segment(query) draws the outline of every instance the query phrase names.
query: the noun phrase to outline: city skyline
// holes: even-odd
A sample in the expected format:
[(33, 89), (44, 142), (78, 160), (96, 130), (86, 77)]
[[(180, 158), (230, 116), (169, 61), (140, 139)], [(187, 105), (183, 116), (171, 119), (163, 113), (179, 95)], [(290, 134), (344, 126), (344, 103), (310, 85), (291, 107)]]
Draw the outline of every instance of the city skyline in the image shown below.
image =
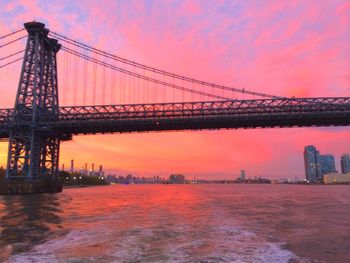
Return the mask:
[[(322, 155), (315, 145), (308, 145), (304, 147), (304, 155), (305, 179), (309, 182), (314, 183), (318, 182), (323, 182), (324, 178), (324, 175), (329, 174), (345, 174), (350, 172), (350, 159), (348, 153), (343, 153), (339, 159), (339, 163), (332, 153), (323, 153)], [(340, 170), (336, 168), (338, 162)]]
[[(42, 1), (12, 1), (4, 4), (4, 11), (0, 18), (0, 30), (5, 33), (18, 28), (24, 22), (34, 20), (43, 21), (54, 30), (75, 36), (83, 41), (112, 52), (151, 65), (215, 82), (286, 96), (348, 96), (350, 80), (347, 70), (350, 66), (348, 44), (349, 40), (347, 16), (350, 7), (346, 1), (326, 1), (320, 6), (316, 2), (280, 4), (272, 1), (244, 3), (223, 2), (216, 5), (196, 2), (182, 3), (172, 2), (171, 7), (160, 2), (142, 1), (126, 3), (122, 2), (84, 5), (74, 2), (68, 10), (63, 2), (49, 3), (55, 6), (55, 13)], [(294, 129), (280, 129), (196, 132), (118, 135), (78, 136), (71, 141), (63, 143), (61, 149), (61, 163), (69, 164), (70, 157), (80, 155), (75, 162), (87, 162), (104, 163), (112, 172), (122, 168), (126, 173), (141, 174), (166, 174), (178, 172), (209, 178), (237, 176), (242, 168), (249, 174), (269, 176), (273, 178), (304, 176), (302, 153), (303, 146), (310, 144), (317, 145), (322, 152), (333, 152), (337, 160), (345, 152), (349, 152), (350, 133), (348, 128), (299, 128)], [(2, 107), (11, 107), (18, 82), (19, 64), (4, 71), (0, 88), (4, 98), (0, 101)], [(5, 166), (7, 149), (7, 144), (2, 142), (0, 146), (0, 164)], [(107, 24), (104, 20), (104, 13), (115, 14)], [(63, 98), (62, 104), (71, 104), (70, 98)], [(212, 21), (207, 17), (215, 17), (217, 21)], [(180, 38), (176, 37), (179, 33), (184, 35)], [(336, 169), (340, 171), (338, 161)], [(265, 23), (257, 23), (261, 19)]]
[(341, 165), (341, 172), (344, 173), (349, 173), (350, 171), (350, 154), (348, 153), (344, 153), (341, 157), (340, 161)]
[[(306, 162), (305, 157), (306, 159), (305, 150), (311, 147), (311, 151), (316, 151), (318, 165), (319, 175), (321, 176), (328, 173), (344, 173), (350, 172), (350, 157), (349, 153), (342, 153), (338, 159), (331, 153), (325, 153), (321, 154), (319, 150), (313, 145), (308, 145), (304, 147), (304, 153), (303, 157), (304, 163), (304, 175), (300, 175), (292, 177), (285, 178), (280, 176), (279, 179), (287, 179), (296, 180), (294, 179), (302, 180), (303, 176), (307, 177), (305, 169)], [(108, 169), (108, 166), (106, 170), (103, 169), (103, 173), (107, 175), (122, 176), (133, 174), (136, 176), (151, 176), (149, 177), (158, 176), (167, 176), (167, 172), (159, 172), (155, 171), (150, 173), (134, 172), (121, 169)], [(236, 177), (242, 179), (246, 177), (246, 170), (241, 170), (239, 171), (234, 171), (226, 177), (219, 177), (208, 178), (204, 176), (203, 178), (200, 177), (201, 175), (197, 173), (188, 173), (187, 176), (195, 178), (198, 176), (199, 179), (231, 179)], [(96, 164), (94, 162), (90, 163), (86, 163), (82, 166), (74, 166), (73, 172), (79, 172), (87, 170), (89, 172), (93, 171), (93, 170), (97, 173), (102, 169), (103, 165), (100, 164), (98, 165), (99, 169), (94, 169)], [(61, 164), (61, 170), (72, 171), (72, 160), (74, 163), (74, 159), (70, 159), (71, 166), (66, 168), (65, 164)], [(247, 178), (254, 178), (263, 176), (263, 174), (248, 174)], [(267, 174), (264, 174), (264, 176), (271, 177)], [(221, 175), (219, 171), (217, 175), (222, 176)]]

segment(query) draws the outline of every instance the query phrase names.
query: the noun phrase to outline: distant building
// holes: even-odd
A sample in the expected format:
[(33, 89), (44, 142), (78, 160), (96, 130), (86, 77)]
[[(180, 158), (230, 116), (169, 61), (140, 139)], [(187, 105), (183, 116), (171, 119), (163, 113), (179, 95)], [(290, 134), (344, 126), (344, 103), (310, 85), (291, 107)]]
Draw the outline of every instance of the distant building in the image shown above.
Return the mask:
[(129, 173), (126, 177), (125, 181), (128, 185), (129, 184), (133, 183), (133, 176), (130, 174)]
[(104, 176), (103, 167), (101, 164), (99, 167), (99, 170), (98, 175), (103, 177)]
[(350, 184), (350, 172), (345, 174), (335, 173), (329, 173), (324, 175), (324, 183), (327, 184)]
[(72, 158), (71, 162), (71, 166), (70, 171), (71, 173), (74, 172), (74, 161)]
[(346, 153), (341, 156), (341, 169), (343, 174), (348, 173), (350, 173), (350, 155)]
[(246, 177), (246, 171), (245, 170), (241, 170), (240, 176), (240, 180), (243, 181), (245, 181)]
[(106, 180), (111, 183), (116, 183), (117, 182), (117, 178), (116, 175), (107, 175)]
[(185, 182), (185, 176), (181, 174), (172, 174), (171, 176), (170, 174), (169, 181), (170, 183), (177, 184), (184, 184)]
[(335, 168), (335, 160), (333, 155), (329, 154), (324, 154), (326, 155), (319, 155), (319, 161), (321, 173), (322, 176), (329, 173), (333, 173), (337, 172)]
[(313, 183), (318, 182), (322, 182), (323, 180), (321, 172), (320, 165), (319, 161), (320, 157), (319, 151), (312, 145), (311, 145), (304, 147), (304, 160), (305, 170), (306, 180)]

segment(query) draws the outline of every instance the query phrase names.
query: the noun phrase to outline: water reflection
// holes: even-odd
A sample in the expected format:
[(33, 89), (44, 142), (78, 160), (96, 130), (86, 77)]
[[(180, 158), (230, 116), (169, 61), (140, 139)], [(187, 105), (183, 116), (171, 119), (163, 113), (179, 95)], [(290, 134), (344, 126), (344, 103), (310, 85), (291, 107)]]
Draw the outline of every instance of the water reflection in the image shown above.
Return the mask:
[(13, 196), (0, 197), (0, 262), (7, 260), (12, 263), (33, 262), (350, 262), (349, 248), (350, 218), (350, 192), (347, 186), (257, 185), (206, 185), (116, 185), (100, 187), (68, 189), (57, 195)]
[(54, 194), (41, 194), (37, 195), (0, 196), (0, 229), (1, 233), (0, 238), (0, 262), (7, 259), (9, 255), (27, 251), (36, 245), (46, 241), (54, 235), (59, 234), (61, 220), (60, 216), (61, 212), (58, 196)]

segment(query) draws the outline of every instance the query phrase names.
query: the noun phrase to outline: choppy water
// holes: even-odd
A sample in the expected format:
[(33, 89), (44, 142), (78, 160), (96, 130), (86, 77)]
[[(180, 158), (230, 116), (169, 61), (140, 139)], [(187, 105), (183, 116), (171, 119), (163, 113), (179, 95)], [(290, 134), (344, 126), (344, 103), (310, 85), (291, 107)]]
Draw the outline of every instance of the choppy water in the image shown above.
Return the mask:
[(350, 186), (250, 185), (115, 185), (111, 186), (76, 189), (68, 189), (60, 194), (47, 194), (27, 196), (0, 196), (0, 262), (350, 262)]

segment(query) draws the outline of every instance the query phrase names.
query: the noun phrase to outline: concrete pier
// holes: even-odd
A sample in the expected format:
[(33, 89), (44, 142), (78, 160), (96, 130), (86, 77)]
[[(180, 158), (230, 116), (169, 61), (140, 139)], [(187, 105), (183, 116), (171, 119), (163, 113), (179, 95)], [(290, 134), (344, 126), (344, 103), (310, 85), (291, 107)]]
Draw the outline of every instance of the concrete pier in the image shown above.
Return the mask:
[(0, 181), (0, 193), (1, 195), (6, 194), (25, 194), (48, 193), (53, 193), (62, 192), (62, 185), (60, 181), (58, 180), (45, 178), (45, 179), (40, 180), (30, 181), (22, 179), (18, 180), (13, 179), (9, 180), (5, 179)]

